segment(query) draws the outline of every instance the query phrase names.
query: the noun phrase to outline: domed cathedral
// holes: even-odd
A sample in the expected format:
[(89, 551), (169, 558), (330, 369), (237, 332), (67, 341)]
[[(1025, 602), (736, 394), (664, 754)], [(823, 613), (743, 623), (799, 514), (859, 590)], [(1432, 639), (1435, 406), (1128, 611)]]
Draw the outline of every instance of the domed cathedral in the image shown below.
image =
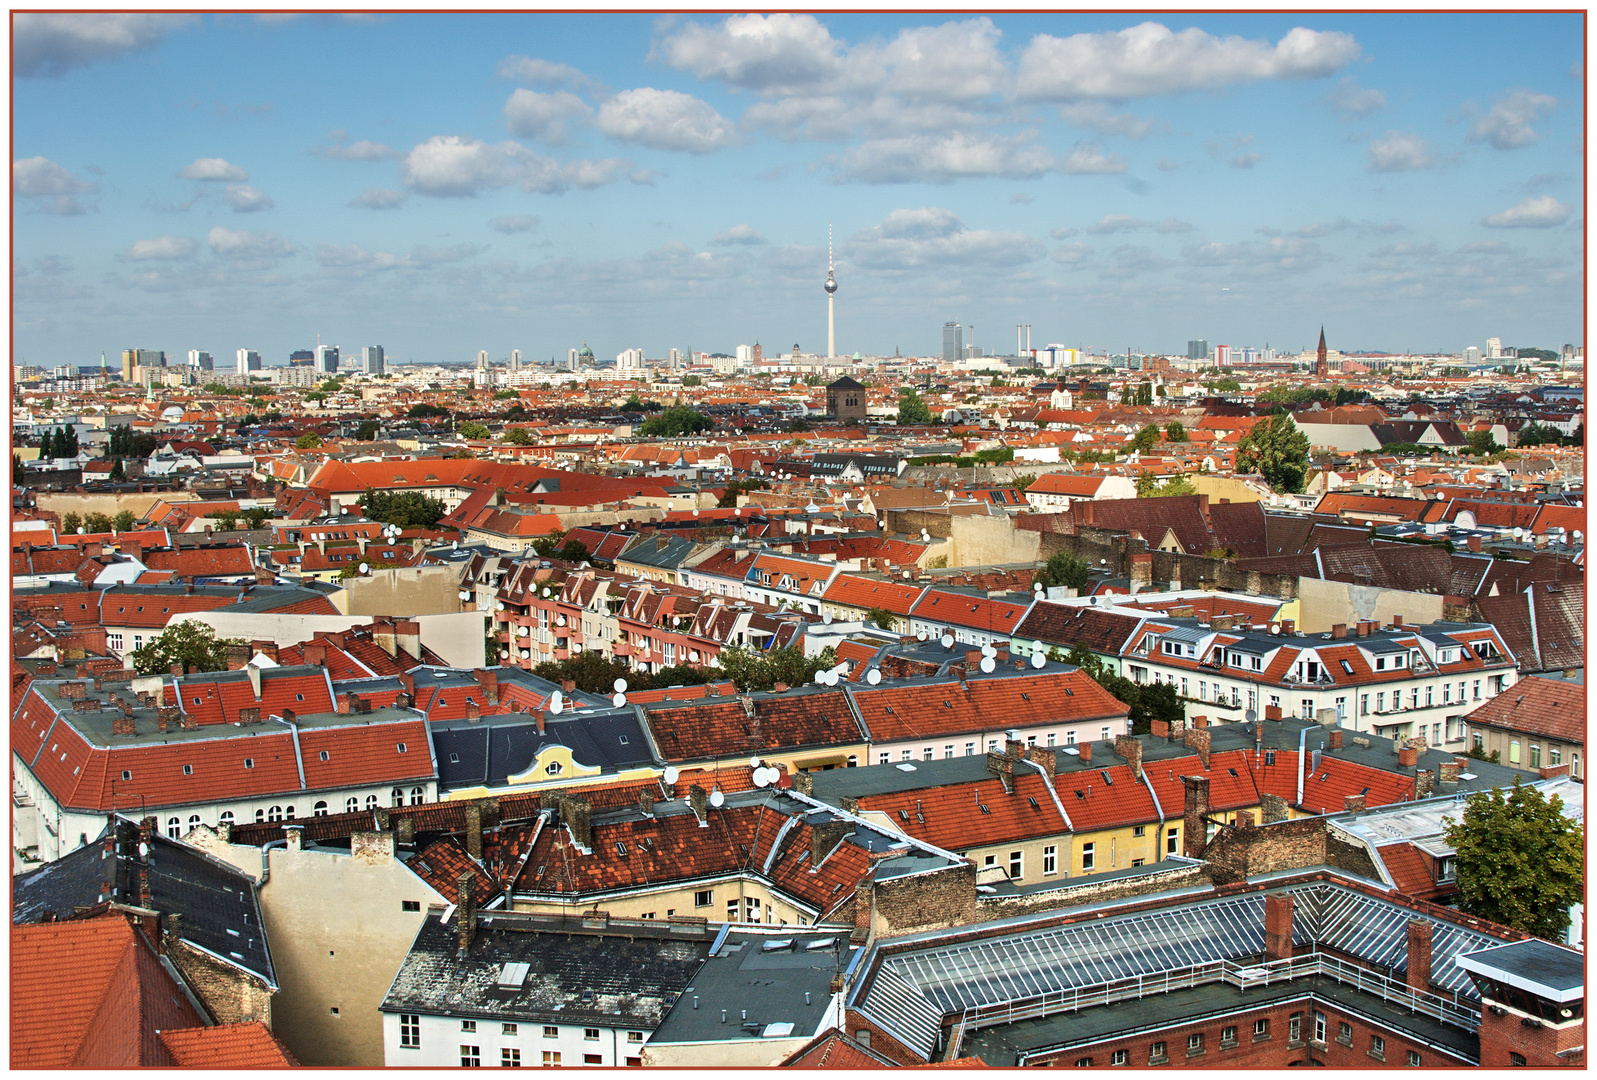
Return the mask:
[(830, 418), (845, 422), (855, 421), (865, 422), (867, 415), (865, 386), (847, 376), (843, 376), (826, 387), (827, 413)]

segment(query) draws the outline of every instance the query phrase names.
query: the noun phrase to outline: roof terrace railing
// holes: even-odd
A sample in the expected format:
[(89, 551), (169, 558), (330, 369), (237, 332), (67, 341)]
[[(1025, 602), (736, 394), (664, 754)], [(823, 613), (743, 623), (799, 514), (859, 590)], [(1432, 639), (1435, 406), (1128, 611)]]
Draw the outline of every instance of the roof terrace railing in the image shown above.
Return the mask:
[(1030, 998), (969, 1009), (959, 1014), (950, 1035), (946, 1058), (956, 1058), (969, 1032), (991, 1027), (1205, 985), (1223, 983), (1245, 991), (1314, 976), (1326, 977), (1418, 1013), (1471, 1032), (1479, 1028), (1480, 1011), (1454, 992), (1443, 995), (1415, 990), (1404, 982), (1317, 951), (1286, 959), (1252, 964), (1221, 960), (1078, 987)]

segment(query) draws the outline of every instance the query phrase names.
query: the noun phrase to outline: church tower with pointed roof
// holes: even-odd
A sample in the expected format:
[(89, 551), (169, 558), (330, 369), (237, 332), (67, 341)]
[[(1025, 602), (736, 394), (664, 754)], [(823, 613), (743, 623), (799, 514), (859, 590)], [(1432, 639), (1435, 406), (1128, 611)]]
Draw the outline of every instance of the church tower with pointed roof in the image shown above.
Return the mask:
[(1317, 350), (1316, 371), (1316, 377), (1322, 380), (1329, 378), (1327, 350), (1324, 329), (1322, 324)]

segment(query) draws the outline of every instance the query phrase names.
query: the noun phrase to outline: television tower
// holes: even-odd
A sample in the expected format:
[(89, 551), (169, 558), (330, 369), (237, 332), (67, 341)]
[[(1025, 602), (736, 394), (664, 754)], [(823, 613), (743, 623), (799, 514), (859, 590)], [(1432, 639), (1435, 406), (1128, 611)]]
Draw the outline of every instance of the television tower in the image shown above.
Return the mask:
[(832, 226), (829, 222), (828, 231), (828, 273), (824, 288), (828, 296), (828, 359), (836, 356), (835, 343), (835, 293), (838, 287), (835, 280), (834, 271), (832, 239)]

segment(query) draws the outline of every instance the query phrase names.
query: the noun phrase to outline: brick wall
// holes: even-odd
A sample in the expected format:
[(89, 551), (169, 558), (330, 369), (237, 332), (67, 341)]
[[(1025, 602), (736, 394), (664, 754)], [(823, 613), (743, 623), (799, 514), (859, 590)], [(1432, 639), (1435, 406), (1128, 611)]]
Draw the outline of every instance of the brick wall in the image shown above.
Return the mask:
[(1261, 874), (1329, 864), (1369, 878), (1380, 879), (1366, 849), (1342, 840), (1331, 834), (1323, 820), (1316, 818), (1301, 818), (1248, 829), (1228, 827), (1216, 834), (1204, 853), (1217, 883), (1233, 882)]
[(1062, 882), (1059, 887), (1018, 896), (977, 896), (977, 920), (985, 921), (1079, 905), (1100, 903), (1169, 890), (1208, 884), (1203, 865), (1188, 863), (1171, 863), (1168, 867), (1132, 877), (1103, 881), (1084, 879)]
[(270, 1027), (272, 1022), (271, 1009), (271, 993), (261, 981), (182, 942), (178, 942), (168, 952), (174, 964), (217, 1023), (237, 1023), (259, 1021)]
[(871, 904), (870, 927), (875, 936), (889, 936), (967, 924), (976, 921), (976, 866), (967, 863), (957, 867), (895, 880), (871, 883)]
[(1559, 1052), (1584, 1047), (1584, 1017), (1558, 1026), (1526, 1027), (1523, 1021), (1523, 1014), (1510, 1010), (1500, 1017), (1487, 1009), (1482, 1012), (1480, 1031), (1480, 1065), (1492, 1068), (1503, 1068), (1515, 1064), (1511, 1055), (1517, 1053), (1525, 1059), (1524, 1065), (1534, 1068), (1567, 1067), (1585, 1067), (1584, 1053), (1558, 1057)]

